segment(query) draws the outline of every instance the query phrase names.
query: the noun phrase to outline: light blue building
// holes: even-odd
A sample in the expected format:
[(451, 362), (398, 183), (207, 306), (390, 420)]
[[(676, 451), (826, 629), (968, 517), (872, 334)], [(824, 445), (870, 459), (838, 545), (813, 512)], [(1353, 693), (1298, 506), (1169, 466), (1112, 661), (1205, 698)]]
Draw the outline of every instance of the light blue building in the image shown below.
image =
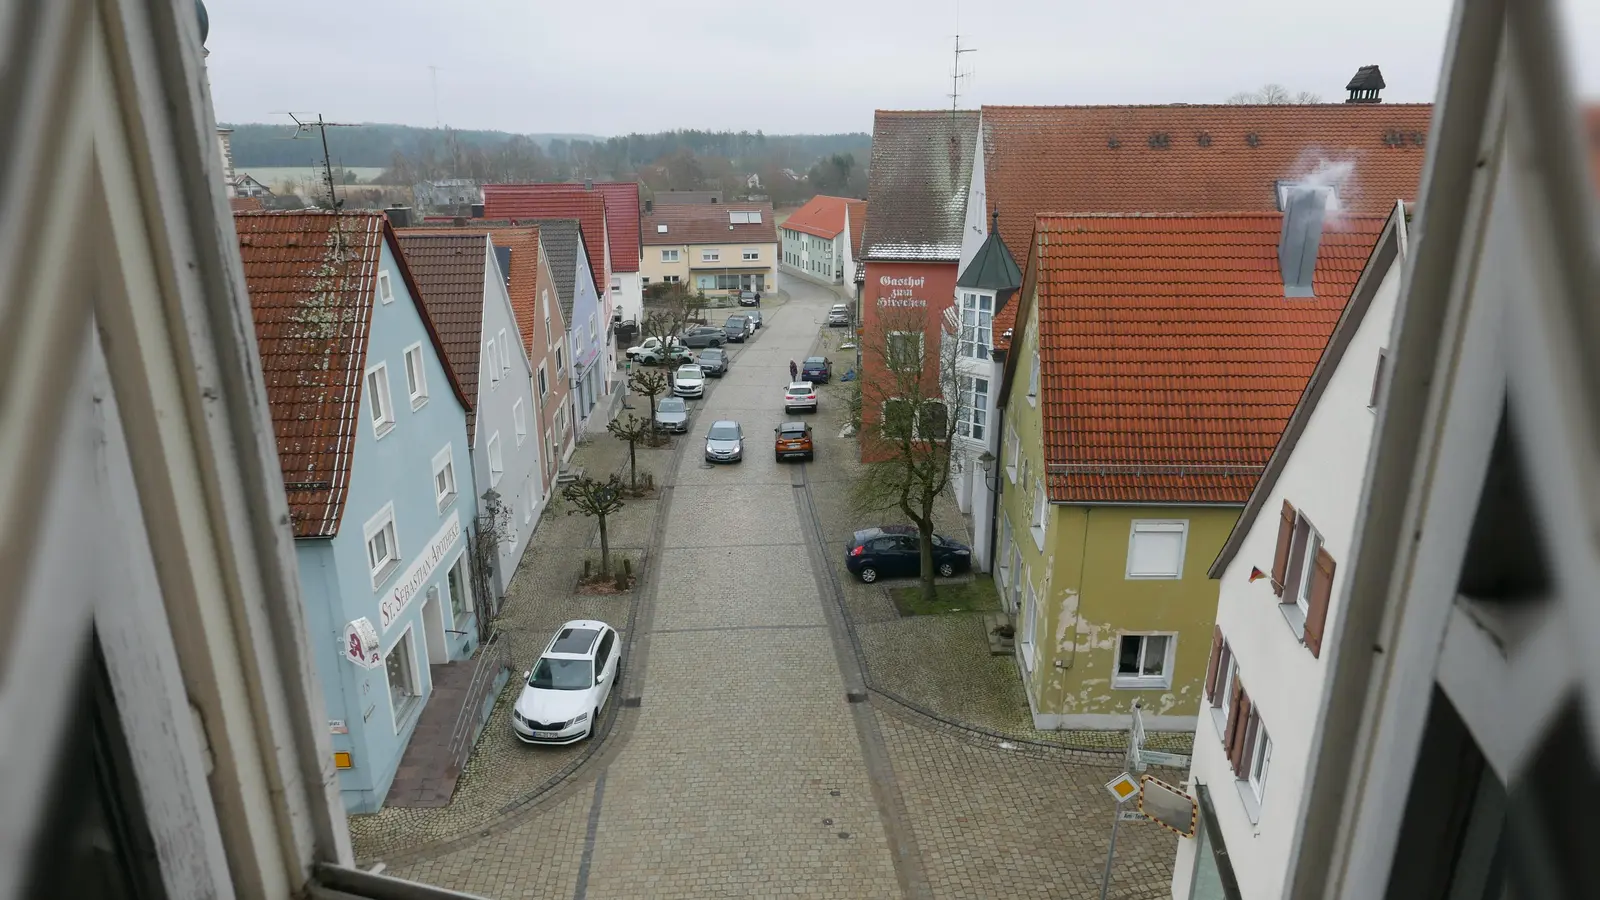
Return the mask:
[(294, 531), (302, 591), (346, 810), (371, 813), (380, 807), (433, 686), (428, 664), (464, 659), (473, 653), (477, 634), (467, 549), (476, 514), (463, 393), (442, 363), (442, 346), (401, 257), (394, 234), (380, 214), (324, 213), (239, 213), (236, 223)]

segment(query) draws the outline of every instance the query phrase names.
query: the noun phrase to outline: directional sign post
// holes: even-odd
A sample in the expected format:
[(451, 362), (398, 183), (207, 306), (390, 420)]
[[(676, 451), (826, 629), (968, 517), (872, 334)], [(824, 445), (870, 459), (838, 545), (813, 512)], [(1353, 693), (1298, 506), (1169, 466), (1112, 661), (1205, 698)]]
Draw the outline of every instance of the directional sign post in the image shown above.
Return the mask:
[[(1113, 866), (1119, 822), (1123, 821), (1127, 812), (1123, 805), (1139, 794), (1139, 783), (1128, 773), (1124, 772), (1106, 784), (1105, 788), (1116, 800), (1107, 858), (1104, 870), (1099, 900), (1105, 900), (1108, 893), (1110, 879)], [(1138, 810), (1132, 810), (1135, 818), (1139, 817)]]

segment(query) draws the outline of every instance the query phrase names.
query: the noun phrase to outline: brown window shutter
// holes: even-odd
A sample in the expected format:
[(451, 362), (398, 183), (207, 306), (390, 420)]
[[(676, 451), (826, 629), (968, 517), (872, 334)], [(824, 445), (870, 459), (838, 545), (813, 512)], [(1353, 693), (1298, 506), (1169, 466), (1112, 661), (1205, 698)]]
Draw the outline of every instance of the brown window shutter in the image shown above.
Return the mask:
[(1335, 562), (1325, 549), (1319, 549), (1315, 561), (1312, 588), (1304, 629), (1304, 640), (1314, 657), (1319, 657), (1323, 634), (1331, 593), (1331, 589), (1335, 568)]
[(1273, 592), (1279, 597), (1283, 596), (1296, 522), (1296, 513), (1294, 507), (1287, 501), (1283, 502), (1280, 525), (1271, 575)]
[(1234, 746), (1234, 741), (1243, 689), (1236, 673), (1228, 689), (1231, 693), (1229, 711), (1222, 734), (1224, 750), (1231, 760)]
[(1240, 778), (1248, 778), (1253, 755), (1254, 746), (1258, 736), (1260, 722), (1259, 713), (1246, 718), (1242, 727), (1243, 733), (1242, 751), (1240, 755), (1238, 774)]
[(1208, 663), (1205, 685), (1206, 698), (1211, 701), (1213, 706), (1217, 705), (1216, 680), (1220, 665), (1221, 653), (1223, 645), (1223, 635), (1219, 626), (1214, 626), (1214, 634), (1210, 657)]
[(1246, 756), (1246, 739), (1251, 713), (1251, 704), (1248, 696), (1241, 688), (1238, 704), (1235, 708), (1235, 726), (1229, 754), (1232, 769), (1236, 776), (1242, 777)]

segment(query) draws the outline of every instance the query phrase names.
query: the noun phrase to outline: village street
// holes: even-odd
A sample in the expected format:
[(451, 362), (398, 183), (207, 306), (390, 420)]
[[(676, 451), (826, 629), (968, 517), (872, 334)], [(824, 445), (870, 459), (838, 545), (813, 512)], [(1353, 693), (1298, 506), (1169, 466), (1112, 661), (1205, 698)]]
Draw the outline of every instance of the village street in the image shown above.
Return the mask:
[[(396, 875), (489, 897), (1098, 897), (1113, 804), (1101, 786), (1121, 770), (1121, 754), (1072, 748), (1029, 732), (1011, 660), (987, 655), (980, 623), (968, 617), (926, 616), (928, 627), (903, 631), (882, 608), (884, 587), (855, 584), (842, 568), (842, 542), (856, 526), (845, 495), (858, 467), (853, 439), (839, 437), (844, 391), (835, 381), (813, 421), (819, 446), (814, 463), (775, 462), (770, 451), (789, 363), (829, 345), (837, 376), (851, 367), (853, 352), (836, 350), (845, 330), (822, 327), (833, 292), (789, 277), (785, 294), (766, 303), (766, 325), (747, 345), (732, 345), (733, 367), (694, 406), (689, 433), (671, 448), (641, 453), (641, 465), (655, 471), (659, 497), (625, 512), (613, 538), (645, 571), (635, 599), (577, 597), (573, 565), (590, 543), (592, 520), (548, 515), (513, 584), (501, 625), (511, 634), (519, 673), (558, 623), (577, 614), (602, 617), (623, 631), (622, 678), (594, 745), (560, 749), (523, 746), (509, 735), (506, 691), (449, 808), (394, 810), (351, 820), (357, 856)], [(1123, 825), (1110, 897), (1167, 897), (1175, 839), (1152, 824)], [(736, 419), (746, 433), (743, 463), (711, 467), (702, 460), (703, 433), (715, 419)], [(592, 474), (625, 466), (626, 447), (603, 433), (579, 451)], [(908, 646), (942, 674), (898, 673)]]

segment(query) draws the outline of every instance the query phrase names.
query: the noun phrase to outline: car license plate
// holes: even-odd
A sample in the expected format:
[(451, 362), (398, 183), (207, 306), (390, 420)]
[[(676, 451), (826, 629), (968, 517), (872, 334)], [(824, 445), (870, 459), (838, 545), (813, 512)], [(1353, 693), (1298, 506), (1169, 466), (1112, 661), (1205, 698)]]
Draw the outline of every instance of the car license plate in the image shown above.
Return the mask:
[(560, 736), (559, 732), (551, 731), (535, 731), (533, 733), (536, 738), (556, 738)]

